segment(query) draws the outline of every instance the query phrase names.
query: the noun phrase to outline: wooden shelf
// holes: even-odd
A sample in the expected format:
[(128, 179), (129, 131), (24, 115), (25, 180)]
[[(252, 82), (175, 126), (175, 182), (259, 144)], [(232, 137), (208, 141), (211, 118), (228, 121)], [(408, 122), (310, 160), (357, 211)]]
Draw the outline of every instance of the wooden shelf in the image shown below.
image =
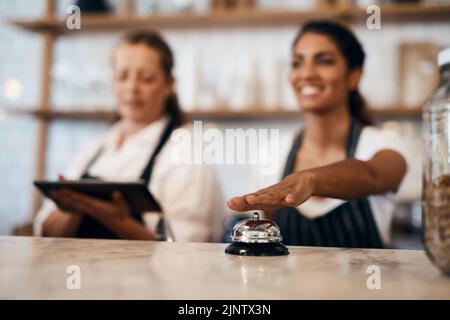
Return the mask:
[[(302, 113), (295, 111), (257, 111), (259, 110), (238, 112), (236, 111), (228, 111), (196, 111), (186, 112), (187, 117), (192, 120), (200, 119), (205, 120), (230, 121), (241, 120), (281, 120), (298, 119), (302, 118)], [(5, 110), (7, 114), (16, 115), (24, 115), (53, 120), (54, 119), (81, 120), (93, 120), (112, 121), (118, 116), (114, 111), (105, 111), (101, 110), (95, 111), (42, 111), (26, 109), (11, 108)], [(422, 110), (419, 108), (386, 108), (382, 109), (370, 109), (370, 114), (375, 118), (393, 118), (404, 117), (415, 118), (420, 117)]]
[[(381, 5), (381, 22), (414, 22), (437, 21), (450, 22), (450, 4), (422, 4), (418, 3), (416, 4), (405, 4), (385, 5)], [(344, 11), (343, 16), (344, 14), (349, 21), (356, 20), (359, 22), (366, 23), (366, 19), (370, 15), (366, 12), (366, 8), (350, 7)]]
[(19, 27), (35, 32), (52, 31), (58, 33), (71, 33), (83, 31), (104, 31), (129, 29), (138, 28), (164, 28), (168, 29), (189, 28), (222, 27), (236, 27), (274, 25), (284, 25), (297, 24), (302, 21), (313, 16), (319, 18), (334, 18), (336, 13), (325, 11), (303, 12), (267, 11), (253, 11), (230, 11), (214, 12), (202, 15), (191, 13), (169, 14), (157, 14), (145, 16), (96, 15), (91, 15), (81, 18), (81, 30), (71, 30), (67, 29), (65, 20), (59, 18), (28, 20), (12, 20), (11, 23)]
[(47, 111), (37, 110), (22, 108), (9, 108), (5, 110), (7, 114), (16, 115), (32, 116), (33, 117), (53, 120), (54, 119), (80, 120), (112, 120), (117, 116), (116, 112), (103, 110), (93, 111), (56, 111), (58, 110), (51, 111)]
[[(30, 31), (39, 32), (49, 31), (57, 33), (76, 33), (82, 31), (94, 31), (119, 30), (137, 28), (194, 28), (217, 27), (244, 27), (298, 25), (305, 20), (314, 19), (338, 19), (355, 23), (365, 23), (368, 16), (365, 8), (353, 7), (338, 9), (316, 9), (305, 11), (267, 10), (254, 9), (248, 10), (240, 10), (212, 11), (211, 13), (202, 15), (193, 13), (159, 14), (145, 16), (129, 15), (83, 15), (81, 19), (81, 30), (67, 30), (65, 18), (44, 18), (32, 20), (10, 20), (11, 24)], [(387, 5), (381, 6), (381, 16), (382, 22), (395, 22), (418, 21), (450, 21), (450, 5), (435, 5), (406, 4), (402, 5)]]

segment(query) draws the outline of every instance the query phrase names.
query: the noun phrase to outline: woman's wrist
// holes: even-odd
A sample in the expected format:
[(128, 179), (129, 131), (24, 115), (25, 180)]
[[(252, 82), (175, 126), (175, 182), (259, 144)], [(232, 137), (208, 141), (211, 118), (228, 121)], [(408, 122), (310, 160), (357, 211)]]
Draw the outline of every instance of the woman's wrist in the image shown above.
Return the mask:
[(297, 180), (299, 182), (297, 187), (299, 192), (303, 194), (305, 193), (309, 195), (309, 196), (313, 196), (317, 195), (317, 176), (316, 172), (313, 171), (315, 170), (308, 170), (304, 171), (300, 171), (296, 173), (298, 175)]

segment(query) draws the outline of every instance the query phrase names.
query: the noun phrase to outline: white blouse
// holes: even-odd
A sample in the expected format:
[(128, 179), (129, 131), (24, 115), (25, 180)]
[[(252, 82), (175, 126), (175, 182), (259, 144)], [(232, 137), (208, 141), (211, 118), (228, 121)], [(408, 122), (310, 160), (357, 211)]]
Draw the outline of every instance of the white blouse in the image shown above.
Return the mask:
[[(212, 167), (205, 164), (180, 164), (173, 161), (172, 153), (175, 146), (179, 147), (179, 143), (169, 138), (156, 159), (148, 188), (160, 205), (163, 213), (170, 226), (176, 241), (219, 241), (223, 232), (225, 213), (225, 202), (219, 185)], [(64, 175), (68, 179), (79, 179), (89, 163), (101, 147), (102, 152), (89, 169), (89, 175), (97, 177), (107, 181), (136, 181), (142, 173), (159, 141), (160, 136), (168, 121), (168, 117), (163, 117), (126, 139), (118, 150), (117, 144), (122, 123), (118, 122), (109, 129), (107, 133), (91, 141), (78, 152)], [(42, 225), (52, 211), (56, 210), (56, 206), (51, 200), (46, 200), (35, 218), (34, 227), (34, 235), (42, 235)], [(154, 231), (161, 215), (155, 212), (145, 212), (143, 216), (144, 223), (150, 230)], [(184, 125), (184, 129), (192, 130), (189, 125)]]

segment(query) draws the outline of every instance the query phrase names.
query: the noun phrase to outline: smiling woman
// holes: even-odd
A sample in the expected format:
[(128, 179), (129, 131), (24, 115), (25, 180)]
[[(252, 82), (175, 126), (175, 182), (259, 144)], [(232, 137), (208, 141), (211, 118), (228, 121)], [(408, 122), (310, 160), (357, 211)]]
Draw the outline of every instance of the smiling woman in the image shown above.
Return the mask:
[(364, 124), (371, 124), (371, 121), (365, 113), (365, 103), (358, 90), (358, 85), (361, 78), (365, 55), (363, 48), (357, 39), (345, 29), (325, 23), (311, 23), (305, 25), (294, 41), (291, 75), (291, 82), (301, 107), (306, 111), (322, 111), (330, 108), (334, 109), (335, 104), (340, 104), (348, 108), (352, 116)]
[(365, 56), (363, 48), (352, 32), (345, 27), (331, 22), (319, 21), (305, 24), (293, 43), (293, 57), (291, 73), (291, 83), (301, 109), (305, 116), (304, 128), (296, 137), (285, 165), (283, 180), (279, 183), (251, 194), (231, 199), (228, 203), (230, 208), (239, 211), (263, 209), (279, 224), (285, 245), (381, 248), (389, 244), (389, 230), (393, 212), (393, 195), (399, 188), (407, 170), (408, 153), (398, 136), (382, 131), (373, 126), (365, 113), (364, 102), (358, 91), (358, 85), (362, 75)]

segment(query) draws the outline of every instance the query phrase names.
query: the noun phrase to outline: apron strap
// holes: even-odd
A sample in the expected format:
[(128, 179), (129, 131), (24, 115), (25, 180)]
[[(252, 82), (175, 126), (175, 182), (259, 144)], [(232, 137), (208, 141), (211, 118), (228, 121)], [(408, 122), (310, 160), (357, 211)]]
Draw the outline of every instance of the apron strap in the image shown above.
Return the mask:
[(103, 146), (101, 146), (90, 160), (87, 165), (86, 165), (82, 175), (81, 176), (82, 179), (88, 179), (92, 178), (89, 174), (88, 172), (103, 152)]
[[(348, 159), (354, 157), (358, 141), (362, 128), (361, 123), (356, 119), (352, 118), (347, 139), (346, 150), (346, 155)], [(289, 153), (283, 173), (282, 178), (284, 178), (293, 172), (295, 165), (297, 152), (301, 146), (303, 138), (303, 129), (297, 135), (294, 140), (293, 145)]]
[(175, 120), (174, 122), (172, 116), (163, 131), (160, 137), (160, 139), (151, 157), (143, 171), (141, 175), (141, 179), (142, 179), (148, 184), (151, 178), (152, 172), (153, 167), (157, 157), (161, 151), (165, 144), (169, 139), (171, 135), (171, 134), (176, 127)]

